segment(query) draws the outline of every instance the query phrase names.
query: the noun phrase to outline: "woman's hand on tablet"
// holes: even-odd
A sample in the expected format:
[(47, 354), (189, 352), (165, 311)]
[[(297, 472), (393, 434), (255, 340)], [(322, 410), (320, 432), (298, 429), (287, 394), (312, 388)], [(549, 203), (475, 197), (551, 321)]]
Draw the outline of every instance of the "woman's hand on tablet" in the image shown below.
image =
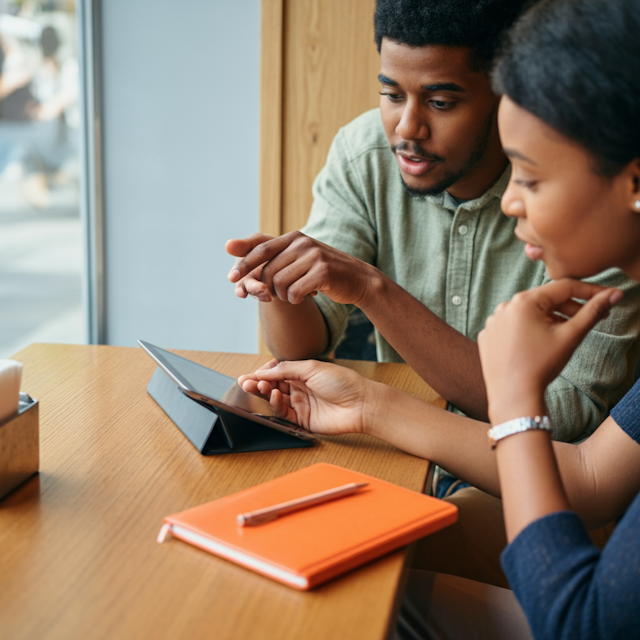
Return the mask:
[(252, 374), (242, 376), (237, 380), (244, 390), (268, 400), (276, 416), (299, 425), (314, 433), (330, 435), (353, 432), (365, 432), (366, 414), (374, 408), (375, 398), (374, 386), (378, 384), (368, 380), (354, 371), (337, 365), (310, 360), (306, 361), (280, 362), (273, 360)]

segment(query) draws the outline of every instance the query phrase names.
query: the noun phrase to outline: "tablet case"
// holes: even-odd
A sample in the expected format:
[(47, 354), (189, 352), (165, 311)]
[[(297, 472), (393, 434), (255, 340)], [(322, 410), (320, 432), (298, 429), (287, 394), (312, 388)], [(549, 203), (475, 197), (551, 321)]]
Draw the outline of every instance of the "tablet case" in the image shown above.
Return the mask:
[(190, 398), (181, 392), (179, 388), (161, 368), (157, 367), (147, 387), (149, 394), (200, 453), (204, 455), (306, 447), (313, 446), (316, 441), (306, 441), (251, 421), (231, 413), (220, 410)]
[[(188, 543), (298, 589), (309, 589), (350, 570), (452, 524), (457, 520), (457, 507), (447, 502), (421, 494), (376, 478), (328, 463), (318, 463), (236, 493), (166, 517), (157, 541), (162, 543), (168, 533)], [(340, 486), (351, 482), (367, 482), (368, 486), (352, 495), (288, 514), (258, 526), (240, 527), (237, 523), (237, 515)]]

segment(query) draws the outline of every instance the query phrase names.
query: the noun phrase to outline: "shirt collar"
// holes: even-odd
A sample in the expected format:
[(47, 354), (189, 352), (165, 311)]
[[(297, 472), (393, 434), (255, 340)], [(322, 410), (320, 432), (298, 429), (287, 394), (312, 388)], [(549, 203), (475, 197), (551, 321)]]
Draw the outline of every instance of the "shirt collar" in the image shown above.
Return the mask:
[(477, 198), (462, 203), (458, 205), (452, 197), (446, 191), (440, 194), (425, 197), (430, 201), (442, 207), (455, 212), (459, 206), (465, 209), (469, 211), (474, 211), (482, 208), (491, 200), (495, 198), (500, 199), (506, 190), (511, 174), (511, 165), (509, 163), (501, 176), (487, 191)]

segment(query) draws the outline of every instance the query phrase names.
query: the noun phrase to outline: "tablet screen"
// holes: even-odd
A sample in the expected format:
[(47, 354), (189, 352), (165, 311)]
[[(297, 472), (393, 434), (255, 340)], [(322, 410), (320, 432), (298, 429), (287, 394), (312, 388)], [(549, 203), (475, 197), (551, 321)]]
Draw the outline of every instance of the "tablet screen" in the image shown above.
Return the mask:
[(235, 379), (143, 341), (138, 341), (168, 373), (184, 387), (210, 399), (230, 405), (251, 413), (269, 416), (274, 416), (269, 402), (247, 393), (240, 387)]

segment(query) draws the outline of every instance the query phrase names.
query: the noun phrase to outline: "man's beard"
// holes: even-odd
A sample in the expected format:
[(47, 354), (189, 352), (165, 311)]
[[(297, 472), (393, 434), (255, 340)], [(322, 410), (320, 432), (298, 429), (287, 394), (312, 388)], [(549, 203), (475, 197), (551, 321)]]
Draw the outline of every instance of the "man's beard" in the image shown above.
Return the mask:
[[(430, 187), (421, 189), (413, 188), (406, 184), (401, 173), (400, 176), (402, 185), (407, 194), (412, 197), (421, 197), (441, 194), (443, 192), (467, 175), (481, 162), (485, 155), (490, 139), (494, 124), (495, 109), (490, 115), (487, 121), (487, 126), (479, 133), (471, 152), (463, 168), (456, 172), (449, 172), (443, 177), (441, 181)], [(425, 152), (421, 150), (419, 146), (414, 143), (414, 154), (426, 157)], [(400, 147), (392, 148), (394, 150)]]

